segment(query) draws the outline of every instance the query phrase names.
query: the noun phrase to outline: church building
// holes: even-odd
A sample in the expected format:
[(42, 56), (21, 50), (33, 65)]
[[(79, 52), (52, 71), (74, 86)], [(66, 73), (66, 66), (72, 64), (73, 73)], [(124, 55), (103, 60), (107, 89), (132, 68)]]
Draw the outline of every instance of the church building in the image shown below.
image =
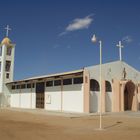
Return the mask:
[[(100, 86), (99, 77), (99, 65), (85, 67), (81, 69), (73, 71), (35, 77), (30, 78), (17, 81), (13, 81), (14, 69), (14, 60), (15, 44), (9, 39), (7, 35), (0, 44), (0, 105), (7, 107), (16, 108), (37, 109), (35, 108), (43, 109), (51, 111), (76, 112), (85, 113), (95, 113), (100, 111), (100, 99), (102, 102), (102, 112), (119, 112), (129, 110), (136, 111), (140, 110), (140, 72), (135, 69), (122, 61), (116, 61), (108, 63), (102, 64), (102, 83)], [(100, 97), (100, 88), (101, 90), (101, 98)]]

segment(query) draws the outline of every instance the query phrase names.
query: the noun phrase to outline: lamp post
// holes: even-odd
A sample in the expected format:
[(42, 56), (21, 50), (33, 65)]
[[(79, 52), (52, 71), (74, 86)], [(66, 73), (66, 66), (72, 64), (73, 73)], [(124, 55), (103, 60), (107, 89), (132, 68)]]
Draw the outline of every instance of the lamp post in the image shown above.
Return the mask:
[[(100, 130), (104, 129), (102, 127), (102, 42), (103, 41), (99, 40), (100, 54), (100, 68), (99, 72), (100, 82), (100, 116), (99, 114), (100, 118), (99, 120), (100, 120), (99, 126), (99, 130)], [(97, 38), (96, 38), (95, 34), (94, 34), (91, 40), (94, 44), (95, 43), (97, 42)]]

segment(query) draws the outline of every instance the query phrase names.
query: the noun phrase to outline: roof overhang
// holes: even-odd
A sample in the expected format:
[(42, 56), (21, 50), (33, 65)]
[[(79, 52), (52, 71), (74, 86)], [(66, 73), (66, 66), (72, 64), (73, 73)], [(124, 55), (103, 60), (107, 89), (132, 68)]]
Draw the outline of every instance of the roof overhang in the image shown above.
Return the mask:
[(6, 85), (8, 85), (20, 83), (28, 82), (41, 81), (48, 79), (53, 79), (64, 78), (70, 76), (78, 76), (83, 74), (84, 69), (80, 69), (80, 70), (71, 71), (69, 72), (59, 73), (48, 75), (34, 77), (21, 80), (10, 82), (6, 83)]

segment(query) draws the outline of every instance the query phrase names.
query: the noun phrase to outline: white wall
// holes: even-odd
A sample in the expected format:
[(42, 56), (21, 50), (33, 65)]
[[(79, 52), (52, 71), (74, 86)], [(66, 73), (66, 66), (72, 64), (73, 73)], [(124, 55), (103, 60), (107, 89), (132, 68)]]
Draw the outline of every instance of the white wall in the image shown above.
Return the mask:
[(31, 94), (31, 89), (22, 89), (21, 91), (19, 90), (12, 90), (10, 104), (11, 107), (22, 108), (36, 108), (36, 97), (34, 92), (34, 88)]
[[(61, 109), (61, 86), (55, 86), (53, 87), (46, 87), (45, 96), (45, 109), (48, 110), (56, 110), (60, 111)], [(49, 98), (51, 99), (48, 99)]]
[[(45, 109), (48, 110), (53, 110), (63, 111), (78, 112), (83, 112), (83, 88), (82, 84), (76, 84), (78, 85), (74, 84), (76, 85), (67, 85), (63, 86), (63, 91), (61, 91), (61, 86), (47, 87), (46, 86), (45, 99)], [(62, 106), (62, 110), (61, 109), (61, 104)]]
[(13, 93), (11, 94), (11, 98), (10, 102), (11, 100), (10, 106), (13, 107), (17, 107), (18, 109), (19, 105), (19, 93)]
[(75, 85), (67, 85), (63, 87), (63, 108), (62, 106), (63, 110), (63, 111), (67, 111), (78, 112), (83, 112), (83, 88), (82, 84), (79, 84)]
[(90, 91), (90, 113), (99, 112), (99, 101), (100, 93), (96, 91)]
[(106, 92), (105, 95), (105, 111), (107, 112), (111, 112), (112, 110), (112, 92)]
[(31, 94), (25, 93), (23, 93), (19, 96), (21, 96), (20, 103), (20, 107), (23, 108), (31, 108)]
[[(102, 64), (102, 77), (104, 80), (111, 81), (112, 79), (116, 79), (121, 80), (123, 77), (123, 73), (124, 67), (127, 74), (126, 75), (126, 79), (136, 81), (134, 82), (140, 81), (140, 72), (135, 69), (126, 63), (122, 61), (115, 61), (113, 62)], [(100, 69), (99, 65), (95, 65), (95, 66), (86, 67), (86, 70), (87, 68), (90, 74), (90, 79), (97, 79), (95, 80), (99, 81), (99, 67)]]
[[(45, 92), (45, 100), (44, 102), (46, 111), (47, 110), (62, 111), (79, 112), (83, 112), (83, 84), (76, 84), (72, 85), (65, 85), (61, 90), (61, 86), (46, 87)], [(20, 90), (12, 90), (11, 99), (11, 107), (24, 108), (36, 108), (36, 94), (34, 89), (31, 94), (31, 89), (22, 89)]]

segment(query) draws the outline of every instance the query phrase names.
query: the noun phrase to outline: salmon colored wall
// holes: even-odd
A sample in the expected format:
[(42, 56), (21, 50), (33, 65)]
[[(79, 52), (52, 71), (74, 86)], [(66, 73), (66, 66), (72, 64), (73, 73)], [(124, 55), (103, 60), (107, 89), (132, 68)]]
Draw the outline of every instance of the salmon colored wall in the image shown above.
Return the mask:
[(120, 110), (120, 81), (116, 79), (113, 79), (113, 97), (112, 101), (113, 101), (112, 111), (115, 112), (119, 112)]
[(138, 111), (138, 103), (137, 90), (137, 85), (135, 85), (135, 90), (133, 98), (132, 107), (132, 111)]
[(140, 84), (138, 84), (138, 95), (137, 93), (138, 101), (138, 108), (140, 111)]
[(120, 111), (124, 111), (124, 91), (126, 82), (125, 84), (125, 82), (121, 82), (120, 85), (120, 92), (121, 90), (120, 96), (121, 94), (120, 99), (121, 100), (120, 107)]
[(135, 85), (135, 89), (133, 98), (132, 103), (132, 111), (137, 111), (138, 109), (138, 102), (137, 89), (137, 84), (136, 86), (132, 81), (125, 80), (127, 81), (121, 81), (120, 84), (120, 102), (121, 100), (120, 105), (121, 106), (120, 111), (124, 111), (124, 93), (125, 87), (128, 82), (132, 82), (132, 84), (134, 84)]

